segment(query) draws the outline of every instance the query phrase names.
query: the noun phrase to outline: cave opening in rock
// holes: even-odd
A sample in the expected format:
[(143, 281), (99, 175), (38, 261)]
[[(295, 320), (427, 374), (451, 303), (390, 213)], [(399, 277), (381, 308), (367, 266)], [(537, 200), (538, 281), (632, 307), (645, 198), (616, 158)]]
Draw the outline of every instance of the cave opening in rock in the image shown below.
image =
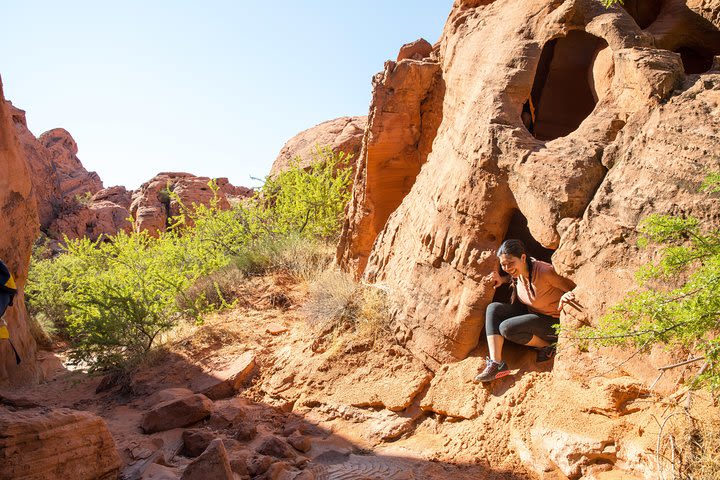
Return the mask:
[(567, 36), (555, 39), (546, 43), (542, 50), (530, 96), (523, 108), (522, 119), (529, 132), (541, 140), (551, 140), (565, 136), (577, 129), (581, 123), (593, 110), (597, 102), (592, 79), (592, 67), (598, 52), (608, 46), (604, 40), (582, 31), (570, 31)]
[(680, 54), (684, 69), (686, 74), (697, 74), (704, 73), (710, 70), (712, 67), (714, 59), (714, 52), (708, 49), (693, 47), (681, 47), (674, 50)]
[[(508, 227), (502, 242), (509, 239), (519, 239), (524, 243), (531, 257), (550, 263), (554, 250), (546, 248), (535, 239), (529, 230), (526, 217), (517, 208), (513, 213)], [(493, 301), (504, 302), (509, 302), (511, 294), (509, 286), (504, 285), (496, 290)]]
[(644, 29), (651, 25), (658, 17), (662, 7), (663, 1), (655, 0), (625, 0), (622, 5), (622, 6), (632, 17), (640, 28)]

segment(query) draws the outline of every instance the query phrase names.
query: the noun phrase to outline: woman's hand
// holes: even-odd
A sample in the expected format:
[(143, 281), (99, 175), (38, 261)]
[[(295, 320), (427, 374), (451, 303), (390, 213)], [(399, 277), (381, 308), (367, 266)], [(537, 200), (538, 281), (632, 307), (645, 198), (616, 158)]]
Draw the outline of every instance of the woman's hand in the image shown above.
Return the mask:
[(577, 305), (576, 299), (573, 291), (568, 291), (562, 295), (559, 301), (559, 306), (558, 304), (559, 309), (562, 309), (564, 304)]
[(505, 283), (505, 279), (496, 271), (498, 270), (493, 270), (493, 272), (487, 276), (485, 277), (492, 280), (493, 282), (493, 288), (497, 288), (503, 284)]

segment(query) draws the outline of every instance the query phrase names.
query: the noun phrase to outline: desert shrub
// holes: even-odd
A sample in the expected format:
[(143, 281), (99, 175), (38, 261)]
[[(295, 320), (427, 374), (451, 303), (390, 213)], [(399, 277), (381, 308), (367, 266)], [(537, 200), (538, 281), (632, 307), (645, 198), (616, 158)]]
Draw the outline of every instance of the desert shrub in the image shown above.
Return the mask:
[(235, 286), (243, 282), (246, 275), (281, 269), (299, 277), (306, 276), (329, 263), (332, 257), (324, 240), (336, 237), (341, 225), (341, 216), (349, 197), (350, 168), (341, 164), (348, 161), (343, 154), (334, 155), (330, 150), (317, 150), (321, 163), (308, 169), (292, 168), (267, 181), (256, 196), (227, 210), (220, 208), (216, 183), (209, 182), (216, 194), (209, 204), (185, 206), (169, 188), (164, 195), (180, 204), (181, 214), (171, 220), (169, 229), (155, 238), (145, 232), (128, 234), (124, 232), (93, 242), (86, 239), (65, 240), (64, 252), (55, 258), (39, 258), (33, 259), (25, 294), (33, 316), (56, 325), (71, 344), (70, 356), (73, 361), (86, 364), (93, 370), (119, 370), (138, 363), (168, 330), (184, 317), (199, 321), (202, 314), (231, 305), (237, 294)]
[(293, 234), (286, 235), (270, 235), (260, 238), (253, 242), (245, 249), (233, 257), (232, 261), (237, 268), (248, 275), (261, 275), (273, 271), (281, 271), (289, 274), (300, 280), (308, 280), (327, 268), (333, 262), (334, 249), (333, 245), (322, 239), (306, 238)]
[(364, 336), (374, 336), (387, 330), (391, 317), (391, 298), (386, 290), (372, 285), (364, 285), (356, 282), (350, 274), (337, 270), (326, 270), (317, 277), (316, 281), (310, 284), (309, 293), (309, 299), (303, 307), (303, 311), (310, 324), (322, 332), (328, 332), (341, 329), (352, 329)]
[(81, 194), (76, 194), (74, 198), (75, 198), (76, 203), (81, 206), (87, 207), (91, 205), (92, 204), (92, 200), (93, 194), (89, 191), (88, 191)]
[[(603, 345), (632, 344), (640, 350), (647, 349), (658, 343), (685, 349), (696, 354), (705, 364), (691, 384), (695, 387), (704, 386), (715, 392), (720, 386), (720, 287), (720, 228), (704, 228), (698, 220), (692, 217), (684, 218), (662, 215), (652, 215), (641, 223), (641, 248), (653, 243), (659, 247), (659, 260), (646, 265), (636, 274), (640, 288), (630, 294), (599, 321), (597, 326), (584, 328), (569, 335)], [(710, 193), (720, 192), (720, 174), (711, 173), (701, 188)]]
[(268, 177), (260, 192), (260, 199), (264, 206), (264, 211), (271, 220), (267, 226), (276, 234), (289, 234), (309, 238), (335, 238), (339, 231), (345, 207), (350, 197), (351, 168), (346, 165), (352, 156), (347, 156), (342, 152), (335, 155), (329, 147), (321, 148), (317, 147), (314, 152), (311, 166), (307, 170), (299, 167), (300, 158), (296, 157), (288, 170), (282, 172), (275, 177)]
[(231, 264), (207, 275), (199, 277), (190, 287), (179, 293), (176, 300), (181, 311), (190, 312), (192, 317), (199, 318), (206, 313), (234, 307), (239, 296), (237, 286), (243, 283), (245, 276), (236, 266)]

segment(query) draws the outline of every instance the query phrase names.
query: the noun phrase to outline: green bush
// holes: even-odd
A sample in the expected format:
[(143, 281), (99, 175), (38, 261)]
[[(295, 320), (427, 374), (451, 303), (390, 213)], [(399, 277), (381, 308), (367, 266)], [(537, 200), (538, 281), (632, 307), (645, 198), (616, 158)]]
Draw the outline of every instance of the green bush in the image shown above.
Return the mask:
[[(587, 327), (572, 335), (582, 339), (589, 339), (601, 345), (611, 345), (632, 343), (641, 350), (660, 343), (683, 348), (703, 357), (705, 366), (701, 374), (694, 379), (693, 386), (704, 386), (714, 390), (720, 388), (720, 291), (720, 228), (704, 229), (696, 218), (681, 218), (663, 215), (651, 215), (641, 225), (641, 248), (651, 243), (660, 246), (660, 261), (645, 265), (637, 274), (640, 289), (629, 294), (623, 302), (613, 308), (601, 319), (596, 327)], [(702, 189), (712, 193), (720, 192), (720, 175), (714, 173), (707, 177)]]
[(210, 204), (185, 207), (169, 189), (167, 195), (181, 204), (181, 214), (170, 222), (170, 228), (155, 238), (145, 232), (128, 234), (123, 232), (94, 242), (85, 239), (65, 240), (65, 252), (55, 258), (34, 258), (25, 293), (34, 318), (57, 326), (71, 344), (70, 359), (100, 370), (123, 369), (145, 356), (163, 334), (184, 317), (200, 321), (203, 314), (232, 305), (235, 298), (234, 284), (242, 282), (246, 275), (282, 269), (301, 277), (330, 262), (326, 240), (335, 238), (340, 230), (342, 215), (349, 196), (350, 167), (342, 166), (348, 159), (342, 154), (334, 155), (329, 149), (318, 149), (315, 166), (306, 170), (294, 167), (267, 181), (256, 196), (227, 210), (221, 210), (215, 182), (209, 184), (216, 194)]

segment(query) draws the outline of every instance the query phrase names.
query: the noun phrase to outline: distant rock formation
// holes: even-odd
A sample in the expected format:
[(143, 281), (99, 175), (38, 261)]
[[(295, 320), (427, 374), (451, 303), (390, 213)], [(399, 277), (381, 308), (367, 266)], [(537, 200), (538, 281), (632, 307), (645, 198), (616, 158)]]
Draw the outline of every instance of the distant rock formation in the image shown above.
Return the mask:
[(366, 116), (343, 117), (327, 121), (299, 133), (289, 140), (282, 148), (272, 167), (269, 175), (272, 176), (286, 169), (292, 160), (299, 156), (302, 160), (299, 166), (306, 169), (313, 161), (313, 156), (316, 146), (322, 147), (329, 146), (335, 154), (341, 151), (353, 155), (352, 164), (354, 165), (358, 158), (367, 120)]
[[(181, 205), (170, 196), (169, 192), (176, 194), (182, 204), (189, 208), (194, 204), (208, 204), (214, 195), (209, 185), (211, 179), (207, 177), (198, 177), (188, 173), (174, 172), (162, 172), (144, 184), (133, 194), (130, 212), (135, 219), (135, 226), (137, 231), (146, 230), (153, 235), (166, 230), (170, 217), (179, 215), (181, 211)], [(216, 179), (218, 190), (219, 207), (228, 209), (231, 203), (253, 195), (253, 191), (247, 188), (234, 186), (229, 183), (227, 178)]]

